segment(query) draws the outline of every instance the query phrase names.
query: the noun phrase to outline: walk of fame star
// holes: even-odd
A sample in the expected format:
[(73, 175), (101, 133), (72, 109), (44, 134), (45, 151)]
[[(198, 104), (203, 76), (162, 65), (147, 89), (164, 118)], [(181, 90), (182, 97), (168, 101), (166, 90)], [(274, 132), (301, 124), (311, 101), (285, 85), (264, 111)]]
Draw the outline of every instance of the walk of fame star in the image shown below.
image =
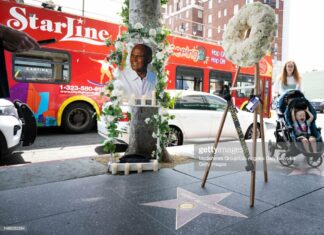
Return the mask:
[(296, 168), (298, 169), (294, 169), (288, 176), (297, 175), (315, 175), (324, 176), (324, 172), (321, 169), (317, 168)]
[(232, 193), (225, 193), (215, 194), (200, 196), (181, 188), (177, 188), (177, 198), (175, 199), (146, 203), (141, 205), (172, 209), (176, 209), (176, 230), (183, 226), (198, 216), (203, 213), (207, 213), (223, 215), (239, 217), (247, 218), (248, 217), (235, 211), (218, 204), (222, 200), (230, 195)]

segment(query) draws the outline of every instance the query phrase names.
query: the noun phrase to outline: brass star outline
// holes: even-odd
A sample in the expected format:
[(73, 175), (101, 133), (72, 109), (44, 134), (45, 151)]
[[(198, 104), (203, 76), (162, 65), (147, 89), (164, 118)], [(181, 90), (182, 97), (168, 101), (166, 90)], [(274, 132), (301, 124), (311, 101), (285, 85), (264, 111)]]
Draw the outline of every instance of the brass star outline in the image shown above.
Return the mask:
[(159, 207), (161, 208), (176, 209), (176, 224), (175, 226), (176, 230), (180, 228), (198, 216), (203, 213), (217, 214), (222, 215), (238, 217), (247, 218), (246, 216), (226, 207), (219, 204), (217, 204), (232, 193), (226, 193), (214, 194), (202, 196), (197, 195), (191, 192), (184, 189), (177, 187), (177, 198), (169, 200), (152, 202), (148, 203), (144, 203), (141, 205), (148, 206)]

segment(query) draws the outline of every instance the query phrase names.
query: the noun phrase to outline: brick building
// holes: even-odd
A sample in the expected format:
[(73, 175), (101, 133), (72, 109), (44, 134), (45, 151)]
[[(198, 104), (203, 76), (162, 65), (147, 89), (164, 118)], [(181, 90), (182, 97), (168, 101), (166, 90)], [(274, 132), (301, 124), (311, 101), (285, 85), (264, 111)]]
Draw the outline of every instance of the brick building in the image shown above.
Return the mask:
[(282, 61), (282, 36), (283, 14), (283, 0), (169, 0), (165, 10), (165, 25), (171, 29), (172, 33), (184, 36), (197, 38), (214, 42), (221, 44), (223, 33), (230, 18), (233, 17), (244, 4), (252, 3), (254, 1), (259, 1), (269, 5), (275, 10), (276, 18), (278, 24), (278, 28), (272, 50), (272, 56), (274, 61)]

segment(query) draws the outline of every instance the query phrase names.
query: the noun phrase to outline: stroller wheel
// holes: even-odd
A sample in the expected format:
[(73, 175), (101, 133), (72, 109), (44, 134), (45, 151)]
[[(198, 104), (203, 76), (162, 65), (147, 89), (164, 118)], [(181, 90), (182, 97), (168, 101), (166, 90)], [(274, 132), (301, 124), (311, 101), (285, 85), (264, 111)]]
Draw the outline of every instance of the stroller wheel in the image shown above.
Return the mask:
[(268, 145), (268, 152), (270, 157), (273, 157), (275, 152), (275, 144), (273, 144), (271, 140), (269, 140)]
[(285, 153), (281, 153), (279, 156), (279, 161), (281, 165), (282, 163), (282, 165), (287, 167), (293, 164), (294, 162), (294, 161), (293, 157), (289, 156), (288, 157)]
[(307, 156), (307, 161), (308, 165), (314, 168), (315, 168), (321, 165), (323, 161), (323, 159), (321, 155), (315, 154), (311, 156)]

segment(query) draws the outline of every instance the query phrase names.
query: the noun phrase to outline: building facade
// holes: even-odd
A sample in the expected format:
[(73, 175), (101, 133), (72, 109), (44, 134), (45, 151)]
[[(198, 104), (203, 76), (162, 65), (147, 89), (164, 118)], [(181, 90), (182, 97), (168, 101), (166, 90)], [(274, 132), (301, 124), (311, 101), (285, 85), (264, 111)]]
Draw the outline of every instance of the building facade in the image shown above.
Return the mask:
[(164, 17), (166, 26), (175, 34), (179, 34), (183, 36), (196, 38), (221, 44), (223, 32), (226, 28), (228, 22), (239, 10), (243, 5), (258, 1), (267, 4), (273, 8), (275, 12), (278, 28), (271, 52), (274, 64), (282, 60), (282, 56), (283, 10), (284, 4), (283, 0), (169, 0), (165, 10), (165, 14)]

